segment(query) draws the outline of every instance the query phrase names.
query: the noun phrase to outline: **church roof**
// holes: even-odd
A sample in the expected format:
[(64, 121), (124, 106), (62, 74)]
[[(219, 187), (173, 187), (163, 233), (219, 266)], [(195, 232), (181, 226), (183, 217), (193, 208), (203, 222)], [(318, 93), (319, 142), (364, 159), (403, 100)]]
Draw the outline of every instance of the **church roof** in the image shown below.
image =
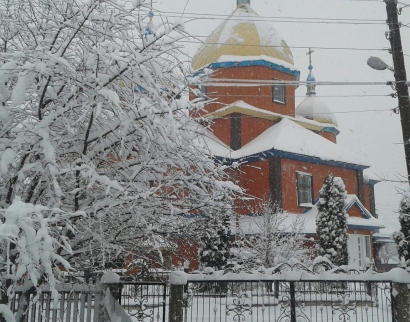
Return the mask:
[(262, 20), (249, 5), (239, 5), (235, 11), (220, 25), (211, 34), (197, 52), (192, 61), (192, 66), (195, 71), (210, 64), (218, 61), (222, 56), (235, 56), (228, 59), (235, 59), (235, 57), (242, 57), (238, 60), (242, 61), (244, 57), (259, 57), (264, 56), (272, 59), (276, 62), (283, 62), (288, 67), (289, 65), (293, 66), (293, 57), (291, 51), (286, 43), (273, 27), (267, 22)]
[(321, 123), (328, 123), (332, 124), (336, 126), (338, 125), (337, 120), (335, 116), (331, 111), (327, 104), (320, 99), (320, 98), (315, 95), (310, 95), (305, 98), (296, 109), (295, 114)]
[[(366, 229), (375, 231), (386, 226), (380, 220), (373, 217), (354, 194), (347, 194), (345, 209), (348, 214), (353, 205), (357, 206), (361, 209), (364, 209), (365, 214), (361, 217), (348, 216), (347, 223), (348, 228), (357, 229)], [(292, 224), (297, 220), (301, 221), (303, 225), (302, 232), (303, 233), (311, 235), (316, 235), (316, 218), (319, 212), (317, 203), (311, 206), (313, 207), (303, 214), (299, 214), (284, 212), (285, 218), (283, 222), (284, 227), (288, 227), (290, 233), (291, 232)], [(260, 224), (258, 226), (258, 221), (262, 220), (262, 217), (254, 216), (241, 216), (239, 220), (239, 225), (243, 233), (248, 234), (254, 234), (258, 232), (258, 228)]]
[[(294, 121), (285, 118), (269, 128), (253, 140), (239, 149), (235, 151), (224, 150), (225, 154), (223, 156), (216, 151), (212, 154), (231, 162), (251, 162), (274, 156), (314, 163), (353, 169), (363, 169), (368, 168), (367, 162), (357, 155), (353, 155), (338, 145), (295, 123)], [(212, 141), (213, 145), (218, 143), (216, 141)], [(210, 146), (213, 150), (215, 147)]]
[(258, 108), (243, 101), (240, 100), (221, 108), (213, 112), (207, 114), (202, 117), (208, 118), (223, 117), (233, 113), (240, 113), (246, 115), (274, 121), (279, 121), (284, 118), (289, 119), (299, 124), (308, 129), (316, 131), (331, 132), (338, 136), (339, 131), (335, 125), (330, 122), (326, 124), (325, 122), (319, 122), (315, 120), (308, 119), (304, 117), (296, 115), (295, 117), (290, 116), (283, 114), (273, 112)]

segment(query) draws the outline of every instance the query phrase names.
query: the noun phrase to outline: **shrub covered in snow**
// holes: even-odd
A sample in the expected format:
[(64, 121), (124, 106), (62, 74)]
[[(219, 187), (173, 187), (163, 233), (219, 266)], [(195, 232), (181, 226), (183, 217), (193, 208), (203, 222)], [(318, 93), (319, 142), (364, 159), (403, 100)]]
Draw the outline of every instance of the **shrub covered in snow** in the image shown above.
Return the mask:
[(402, 200), (400, 204), (400, 210), (399, 208), (400, 214), (399, 219), (401, 227), (400, 231), (394, 233), (393, 236), (394, 241), (396, 242), (399, 256), (404, 260), (406, 266), (410, 268), (410, 197), (407, 195), (405, 195)]
[(318, 255), (327, 257), (335, 266), (348, 265), (348, 255), (347, 242), (348, 238), (347, 231), (347, 216), (345, 209), (345, 201), (347, 194), (343, 180), (339, 177), (333, 177), (333, 175), (329, 175), (325, 180), (323, 185), (319, 193), (319, 212), (316, 220), (317, 226), (317, 235), (319, 239), (318, 246)]
[(230, 236), (229, 217), (221, 215), (221, 216), (214, 215), (206, 218), (206, 220), (203, 234), (200, 239), (199, 258), (200, 266), (204, 268), (209, 267), (219, 270), (223, 268), (227, 263), (229, 258), (230, 240)]

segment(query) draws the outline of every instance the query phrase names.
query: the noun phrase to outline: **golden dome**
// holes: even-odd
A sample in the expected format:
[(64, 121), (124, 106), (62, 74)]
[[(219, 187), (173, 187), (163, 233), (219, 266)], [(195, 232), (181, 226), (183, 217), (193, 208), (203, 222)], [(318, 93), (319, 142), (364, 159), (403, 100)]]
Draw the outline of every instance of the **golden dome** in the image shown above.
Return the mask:
[[(293, 65), (293, 57), (291, 51), (286, 43), (272, 26), (266, 21), (262, 21), (249, 5), (241, 5), (219, 26), (218, 26), (199, 49), (192, 60), (192, 66), (195, 71), (210, 64), (217, 61), (223, 56), (240, 56), (245, 57), (266, 56)], [(236, 61), (233, 57), (232, 61)]]

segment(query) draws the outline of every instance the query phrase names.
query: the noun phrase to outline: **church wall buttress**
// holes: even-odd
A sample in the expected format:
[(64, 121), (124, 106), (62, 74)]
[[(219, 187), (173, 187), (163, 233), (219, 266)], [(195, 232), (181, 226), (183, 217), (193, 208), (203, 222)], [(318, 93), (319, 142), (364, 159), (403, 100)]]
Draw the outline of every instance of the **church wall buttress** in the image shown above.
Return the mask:
[(269, 169), (270, 191), (270, 199), (273, 203), (275, 205), (280, 209), (282, 209), (283, 205), (282, 204), (282, 180), (281, 165), (281, 161), (280, 157), (275, 156), (269, 159)]
[(364, 180), (363, 171), (357, 171), (357, 177), (358, 193), (357, 195), (359, 199), (362, 203), (363, 204), (365, 203), (364, 196)]
[(374, 185), (365, 184), (364, 187), (364, 205), (370, 212), (373, 216), (377, 218), (378, 217), (376, 211), (375, 202), (375, 198)]
[(230, 146), (233, 150), (237, 150), (241, 148), (242, 144), (241, 136), (242, 132), (241, 125), (241, 114), (239, 113), (232, 113), (230, 116)]

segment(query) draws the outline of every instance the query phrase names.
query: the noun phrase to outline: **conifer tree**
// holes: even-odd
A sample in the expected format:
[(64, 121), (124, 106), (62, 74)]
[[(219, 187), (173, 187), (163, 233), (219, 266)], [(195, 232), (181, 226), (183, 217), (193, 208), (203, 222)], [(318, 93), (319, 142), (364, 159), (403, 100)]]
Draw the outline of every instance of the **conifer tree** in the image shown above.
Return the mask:
[(397, 245), (399, 256), (400, 258), (404, 258), (406, 266), (410, 268), (410, 198), (406, 195), (402, 200), (400, 206), (400, 214), (399, 219), (401, 227), (400, 231), (394, 233), (393, 238)]
[(200, 266), (203, 268), (210, 267), (218, 270), (223, 268), (227, 264), (229, 257), (229, 249), (230, 244), (229, 239), (230, 237), (229, 216), (211, 216), (206, 219), (204, 233), (200, 240), (199, 257)]
[(327, 257), (333, 264), (339, 266), (348, 264), (347, 236), (347, 215), (345, 209), (345, 200), (347, 195), (343, 181), (340, 177), (333, 177), (333, 175), (329, 175), (325, 180), (323, 185), (319, 193), (319, 212), (317, 218), (317, 235), (319, 239), (319, 255)]

